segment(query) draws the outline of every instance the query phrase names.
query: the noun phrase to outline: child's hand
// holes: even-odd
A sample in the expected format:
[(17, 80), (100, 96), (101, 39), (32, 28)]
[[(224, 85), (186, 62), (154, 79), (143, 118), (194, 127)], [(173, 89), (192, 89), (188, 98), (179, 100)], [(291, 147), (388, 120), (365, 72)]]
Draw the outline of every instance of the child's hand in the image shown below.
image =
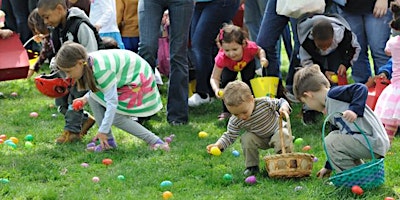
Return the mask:
[(347, 71), (346, 67), (342, 64), (341, 63), (338, 69), (337, 74), (340, 76), (346, 76), (346, 71)]
[(0, 30), (0, 37), (4, 39), (6, 39), (12, 36), (13, 35), (13, 31), (12, 31), (8, 29), (3, 29), (5, 30)]
[(73, 100), (72, 106), (74, 110), (79, 110), (83, 109), (83, 108), (87, 102), (87, 99), (84, 97), (80, 97), (82, 98), (77, 98)]
[(288, 114), (290, 114), (290, 110), (288, 106), (287, 105), (283, 105), (279, 110), (279, 113), (284, 114), (290, 115)]
[(330, 177), (332, 170), (326, 169), (327, 168), (322, 168), (322, 169), (318, 171), (317, 176), (319, 178), (325, 178)]
[(343, 118), (349, 122), (352, 123), (357, 119), (357, 114), (350, 110), (347, 110), (343, 112)]
[(215, 96), (220, 99), (224, 98), (223, 97), (223, 89), (219, 89), (215, 92)]
[(267, 68), (269, 64), (268, 60), (264, 57), (265, 58), (261, 58), (260, 61), (260, 63), (262, 67)]
[(107, 134), (99, 132), (98, 132), (96, 136), (93, 138), (96, 140), (98, 139), (103, 150), (104, 149), (109, 149), (110, 147), (110, 145), (108, 143), (108, 138)]
[(216, 147), (219, 148), (218, 144), (214, 143), (216, 144), (211, 144), (206, 147), (207, 153), (211, 154), (211, 149), (212, 147)]

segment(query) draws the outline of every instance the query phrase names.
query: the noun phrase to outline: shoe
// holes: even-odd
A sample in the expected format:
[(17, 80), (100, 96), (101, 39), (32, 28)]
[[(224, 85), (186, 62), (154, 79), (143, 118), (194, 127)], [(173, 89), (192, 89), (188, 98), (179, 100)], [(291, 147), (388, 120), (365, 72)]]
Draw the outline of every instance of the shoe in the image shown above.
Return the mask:
[(110, 138), (107, 140), (110, 147), (109, 149), (103, 149), (99, 143), (99, 140), (93, 139), (92, 140), (88, 145), (87, 143), (87, 147), (86, 149), (87, 151), (96, 152), (103, 152), (105, 150), (109, 150), (117, 148), (117, 145), (114, 138)]
[(168, 151), (166, 152), (170, 151), (170, 148), (168, 143), (163, 141), (160, 139), (154, 144), (150, 145), (150, 149), (155, 151), (156, 150), (160, 149), (164, 151)]
[(323, 114), (320, 112), (313, 110), (302, 110), (302, 121), (304, 125), (309, 125), (316, 124), (321, 118)]
[(211, 98), (207, 93), (207, 98), (204, 99), (197, 93), (193, 94), (188, 100), (188, 104), (190, 107), (194, 107), (199, 106), (203, 104), (209, 103), (213, 102), (213, 98)]
[(69, 143), (81, 141), (82, 137), (82, 135), (78, 133), (71, 132), (67, 130), (63, 130), (65, 131), (56, 139), (56, 143), (58, 144)]
[(232, 115), (228, 112), (223, 112), (219, 115), (218, 116), (218, 120), (221, 121), (226, 120), (224, 119), (229, 119), (231, 116)]
[(92, 115), (88, 114), (88, 116), (87, 120), (83, 123), (80, 134), (81, 134), (82, 137), (87, 134), (88, 130), (95, 124), (95, 119)]
[(258, 166), (254, 166), (252, 167), (248, 167), (244, 170), (243, 175), (247, 176), (246, 177), (258, 174), (259, 172), (259, 168)]

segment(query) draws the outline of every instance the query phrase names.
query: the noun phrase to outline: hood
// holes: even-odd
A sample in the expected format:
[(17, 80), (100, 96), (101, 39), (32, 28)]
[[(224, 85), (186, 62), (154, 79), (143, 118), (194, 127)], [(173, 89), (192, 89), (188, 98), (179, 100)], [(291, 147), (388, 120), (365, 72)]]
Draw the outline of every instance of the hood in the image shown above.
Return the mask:
[(312, 29), (313, 24), (317, 21), (322, 19), (326, 19), (330, 21), (330, 22), (339, 26), (341, 26), (349, 30), (351, 30), (350, 26), (346, 20), (342, 17), (340, 15), (332, 14), (327, 15), (328, 14), (316, 14), (302, 19), (298, 21), (297, 28), (299, 40), (300, 43), (303, 43), (309, 35)]
[(86, 15), (84, 11), (76, 7), (70, 7), (72, 8), (68, 9), (68, 17), (67, 17), (68, 19), (73, 17), (77, 17), (88, 20), (89, 22), (89, 19), (87, 15)]

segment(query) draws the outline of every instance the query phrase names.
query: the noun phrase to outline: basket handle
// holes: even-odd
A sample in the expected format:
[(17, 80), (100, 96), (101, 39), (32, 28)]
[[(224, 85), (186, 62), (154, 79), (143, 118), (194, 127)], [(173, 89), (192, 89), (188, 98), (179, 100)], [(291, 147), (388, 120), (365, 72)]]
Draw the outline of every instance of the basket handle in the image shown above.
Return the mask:
[[(325, 130), (326, 124), (331, 117), (336, 114), (343, 115), (343, 113), (339, 112), (335, 112), (330, 114), (325, 118), (322, 129), (322, 137), (323, 147), (328, 161), (331, 166), (333, 166), (329, 157), (326, 147), (325, 140), (324, 141), (325, 135)], [(358, 125), (356, 122), (353, 122), (357, 129), (358, 129), (365, 139), (369, 148), (369, 150), (371, 154), (372, 160), (376, 160), (375, 156), (369, 141), (364, 132)]]
[(283, 129), (283, 119), (285, 116), (287, 124), (286, 125), (288, 130), (289, 138), (293, 138), (292, 137), (291, 125), (289, 115), (285, 112), (281, 112), (279, 116), (279, 130), (281, 146), (282, 154), (284, 154), (286, 153), (286, 149), (284, 136)]

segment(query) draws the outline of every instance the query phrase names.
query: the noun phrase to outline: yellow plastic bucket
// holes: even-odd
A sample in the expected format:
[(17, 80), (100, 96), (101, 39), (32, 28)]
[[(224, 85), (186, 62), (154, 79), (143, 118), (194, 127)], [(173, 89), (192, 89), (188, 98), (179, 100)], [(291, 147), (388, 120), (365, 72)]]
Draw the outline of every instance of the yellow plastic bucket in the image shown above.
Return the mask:
[(251, 85), (254, 95), (256, 98), (260, 97), (264, 97), (266, 96), (274, 98), (277, 94), (279, 79), (278, 77), (258, 77), (250, 80)]

